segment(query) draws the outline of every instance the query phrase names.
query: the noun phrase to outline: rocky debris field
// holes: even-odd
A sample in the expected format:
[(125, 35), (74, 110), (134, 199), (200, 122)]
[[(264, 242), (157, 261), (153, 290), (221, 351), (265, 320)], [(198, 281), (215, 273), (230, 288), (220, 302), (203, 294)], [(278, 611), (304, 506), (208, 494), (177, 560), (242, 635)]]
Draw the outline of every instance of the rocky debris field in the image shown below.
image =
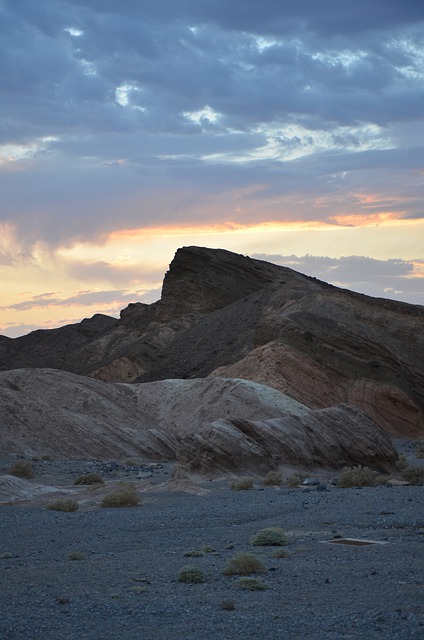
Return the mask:
[[(6, 640), (109, 639), (168, 639), (198, 640), (202, 638), (315, 640), (346, 639), (418, 640), (424, 637), (424, 523), (422, 486), (388, 486), (340, 488), (334, 485), (334, 474), (322, 473), (293, 489), (283, 486), (266, 486), (256, 477), (250, 490), (231, 490), (231, 478), (211, 481), (197, 478), (179, 478), (172, 465), (80, 461), (34, 460), (35, 477), (25, 483), (53, 487), (58, 491), (80, 496), (81, 508), (70, 514), (45, 509), (50, 496), (42, 495), (0, 506), (0, 637)], [(126, 479), (137, 484), (140, 504), (132, 508), (100, 508), (96, 496)], [(223, 573), (231, 558), (244, 553), (254, 554), (264, 567), (252, 576), (253, 582)], [(252, 546), (252, 535), (267, 527), (281, 527), (288, 535), (287, 546)], [(76, 487), (72, 484), (80, 474), (98, 472), (105, 479), (105, 486)], [(187, 565), (194, 566), (200, 582), (188, 583), (180, 580), (180, 571)], [(397, 447), (416, 465), (424, 462), (413, 459), (414, 443), (398, 442)], [(4, 473), (11, 460), (0, 460), (0, 471)]]

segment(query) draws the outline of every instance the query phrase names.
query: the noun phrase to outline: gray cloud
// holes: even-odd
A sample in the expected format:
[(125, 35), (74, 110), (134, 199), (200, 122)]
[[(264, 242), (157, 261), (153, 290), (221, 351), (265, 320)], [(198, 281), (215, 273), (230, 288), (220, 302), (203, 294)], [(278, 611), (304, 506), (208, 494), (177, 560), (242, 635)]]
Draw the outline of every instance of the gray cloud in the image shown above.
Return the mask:
[(89, 307), (103, 305), (113, 305), (114, 314), (129, 303), (142, 301), (147, 303), (156, 301), (160, 296), (160, 289), (155, 288), (143, 293), (139, 292), (134, 293), (130, 293), (126, 290), (84, 291), (79, 291), (75, 295), (66, 297), (53, 297), (53, 294), (47, 293), (33, 296), (28, 299), (6, 307), (1, 307), (4, 309), (12, 309), (16, 311), (26, 311), (32, 309), (43, 307), (60, 307), (83, 306)]
[[(22, 245), (18, 254), (4, 251), (7, 264), (30, 255), (31, 248), (38, 240), (54, 247), (99, 238), (114, 229), (202, 221), (212, 212), (203, 205), (209, 198), (215, 215), (246, 223), (254, 219), (321, 219), (328, 222), (355, 189), (398, 191), (405, 197), (401, 214), (406, 218), (422, 218), (422, 180), (416, 171), (422, 167), (424, 76), (424, 8), (417, 1), (362, 0), (352, 3), (304, 0), (292, 2), (244, 0), (207, 2), (202, 0), (171, 1), (51, 0), (35, 3), (30, 0), (3, 0), (0, 4), (1, 31), (0, 50), (2, 81), (0, 88), (0, 221), (16, 224)], [(231, 193), (257, 183), (265, 185), (260, 193), (240, 198), (243, 214), (231, 211)], [(327, 199), (327, 207), (315, 208), (314, 201)], [(355, 202), (359, 214), (363, 206)]]
[(408, 300), (410, 303), (424, 305), (423, 269), (424, 265), (424, 260), (416, 260), (415, 263), (421, 267), (421, 273), (418, 273), (414, 263), (399, 259), (379, 260), (362, 256), (349, 256), (338, 258), (311, 255), (299, 256), (294, 255), (286, 256), (275, 254), (252, 254), (252, 257), (282, 265), (332, 284), (374, 297), (388, 298), (398, 300)]

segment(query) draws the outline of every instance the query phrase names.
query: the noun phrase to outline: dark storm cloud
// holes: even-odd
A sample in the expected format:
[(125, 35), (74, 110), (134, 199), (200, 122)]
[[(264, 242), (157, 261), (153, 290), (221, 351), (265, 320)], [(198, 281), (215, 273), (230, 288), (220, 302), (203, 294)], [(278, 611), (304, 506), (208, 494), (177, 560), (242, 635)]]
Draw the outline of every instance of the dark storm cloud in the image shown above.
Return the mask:
[[(0, 220), (15, 224), (29, 247), (38, 239), (53, 246), (101, 236), (114, 229), (168, 222), (181, 224), (201, 216), (205, 196), (215, 198), (215, 210), (223, 210), (224, 195), (261, 181), (266, 187), (255, 198), (263, 203), (276, 194), (282, 199), (278, 210), (263, 210), (264, 219), (284, 219), (284, 198), (294, 199), (301, 191), (313, 198), (329, 197), (361, 186), (372, 190), (376, 183), (386, 186), (405, 183), (405, 173), (422, 167), (422, 107), (424, 96), (424, 7), (422, 3), (396, 0), (321, 1), (240, 0), (229, 3), (225, 0), (152, 0), (119, 2), (110, 0), (42, 0), (3, 0), (0, 4), (1, 37), (0, 42), (0, 187), (2, 195)], [(422, 217), (415, 203), (407, 200), (402, 210), (405, 217)], [(408, 178), (408, 192), (423, 196), (419, 179)], [(292, 208), (297, 218), (317, 216), (317, 210), (308, 206), (307, 210)], [(253, 215), (248, 196), (244, 222), (249, 222)], [(319, 214), (324, 221), (335, 213), (331, 208)]]

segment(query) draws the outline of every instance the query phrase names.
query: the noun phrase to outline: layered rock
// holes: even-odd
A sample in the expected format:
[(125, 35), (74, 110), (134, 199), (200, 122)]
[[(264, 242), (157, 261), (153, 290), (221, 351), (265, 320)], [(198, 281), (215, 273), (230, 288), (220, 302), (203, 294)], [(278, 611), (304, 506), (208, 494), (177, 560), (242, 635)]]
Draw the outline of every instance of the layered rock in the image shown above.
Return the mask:
[(309, 470), (320, 468), (339, 469), (344, 466), (365, 465), (385, 471), (390, 470), (395, 463), (397, 456), (387, 435), (369, 418), (360, 410), (350, 405), (340, 404), (323, 410), (311, 411), (298, 416), (288, 414), (270, 420), (245, 420), (237, 419), (216, 421), (207, 428), (184, 439), (178, 450), (178, 459), (191, 472), (205, 474), (233, 471), (238, 473), (242, 471), (265, 473), (282, 465)]
[(126, 458), (135, 455), (146, 460), (178, 460), (189, 465), (190, 471), (210, 474), (248, 470), (260, 473), (284, 464), (310, 469), (320, 467), (336, 469), (348, 464), (366, 464), (386, 470), (394, 465), (397, 455), (388, 438), (376, 424), (361, 411), (348, 405), (339, 405), (316, 412), (272, 388), (247, 381), (225, 379), (169, 380), (143, 384), (111, 384), (55, 370), (25, 369), (0, 373), (0, 448), (4, 454), (49, 455), (55, 458), (92, 459)]
[(364, 410), (386, 430), (393, 434), (414, 437), (424, 433), (424, 307), (374, 298), (343, 290), (287, 269), (221, 250), (187, 247), (178, 250), (165, 277), (161, 300), (151, 305), (136, 303), (122, 311), (120, 320), (98, 315), (79, 324), (51, 331), (39, 331), (14, 340), (0, 340), (0, 369), (23, 367), (53, 367), (111, 382), (148, 382), (173, 378), (197, 378), (211, 375), (242, 378), (266, 384), (289, 395), (312, 409), (329, 407), (336, 403), (351, 403)]

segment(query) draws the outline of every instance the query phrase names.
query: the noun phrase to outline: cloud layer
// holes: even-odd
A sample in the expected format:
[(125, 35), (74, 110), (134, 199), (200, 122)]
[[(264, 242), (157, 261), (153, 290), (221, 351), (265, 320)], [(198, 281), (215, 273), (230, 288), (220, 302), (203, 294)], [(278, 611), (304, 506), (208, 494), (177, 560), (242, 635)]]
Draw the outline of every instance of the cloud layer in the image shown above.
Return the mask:
[[(117, 265), (108, 258), (109, 243), (119, 232), (164, 236), (174, 229), (245, 229), (269, 223), (347, 229), (423, 221), (424, 169), (424, 5), (416, 0), (339, 0), (287, 0), (224, 0), (127, 0), (124, 4), (111, 0), (0, 0), (2, 35), (0, 42), (0, 271), (1, 278), (10, 278), (10, 268), (43, 271), (46, 255), (76, 284), (63, 298), (78, 296), (78, 280), (92, 290), (125, 291), (130, 284), (158, 287), (146, 266), (152, 257), (147, 254), (137, 262)], [(62, 259), (62, 253), (83, 245), (104, 247), (105, 255), (93, 259)], [(357, 268), (368, 270), (368, 280), (379, 277), (374, 263), (361, 261)], [(412, 242), (409, 255), (401, 254), (404, 266), (421, 256)], [(152, 270), (164, 271), (172, 253), (157, 259)], [(400, 276), (406, 291), (415, 279), (415, 271)], [(354, 267), (341, 262), (333, 266), (343, 283), (343, 271)], [(376, 258), (367, 247), (354, 246), (351, 252)], [(264, 252), (264, 248), (249, 241), (244, 253)], [(305, 245), (304, 254), (319, 253), (318, 241), (315, 247)], [(321, 261), (306, 265), (321, 274)], [(389, 293), (391, 285), (383, 282), (381, 289)], [(33, 296), (42, 294), (41, 288), (32, 289)], [(394, 246), (392, 258), (400, 255)]]
[[(25, 230), (28, 245), (40, 241), (56, 246), (79, 240), (98, 238), (122, 226), (137, 228), (172, 221), (177, 224), (231, 216), (243, 223), (259, 219), (322, 219), (330, 222), (344, 196), (353, 211), (360, 213), (365, 209), (357, 193), (385, 193), (387, 211), (396, 216), (421, 217), (424, 74), (424, 8), (418, 2), (316, 2), (240, 1), (128, 2), (44, 0), (42, 8), (29, 0), (3, 0), (0, 5), (3, 34), (0, 45), (2, 71), (0, 147), (1, 156), (2, 220), (15, 225), (20, 235)], [(262, 184), (262, 191), (240, 198), (238, 207), (223, 208), (220, 193), (237, 194), (251, 184)], [(292, 210), (290, 202), (303, 196), (303, 207)], [(321, 205), (325, 197), (333, 204)], [(205, 198), (213, 205), (205, 208)]]

